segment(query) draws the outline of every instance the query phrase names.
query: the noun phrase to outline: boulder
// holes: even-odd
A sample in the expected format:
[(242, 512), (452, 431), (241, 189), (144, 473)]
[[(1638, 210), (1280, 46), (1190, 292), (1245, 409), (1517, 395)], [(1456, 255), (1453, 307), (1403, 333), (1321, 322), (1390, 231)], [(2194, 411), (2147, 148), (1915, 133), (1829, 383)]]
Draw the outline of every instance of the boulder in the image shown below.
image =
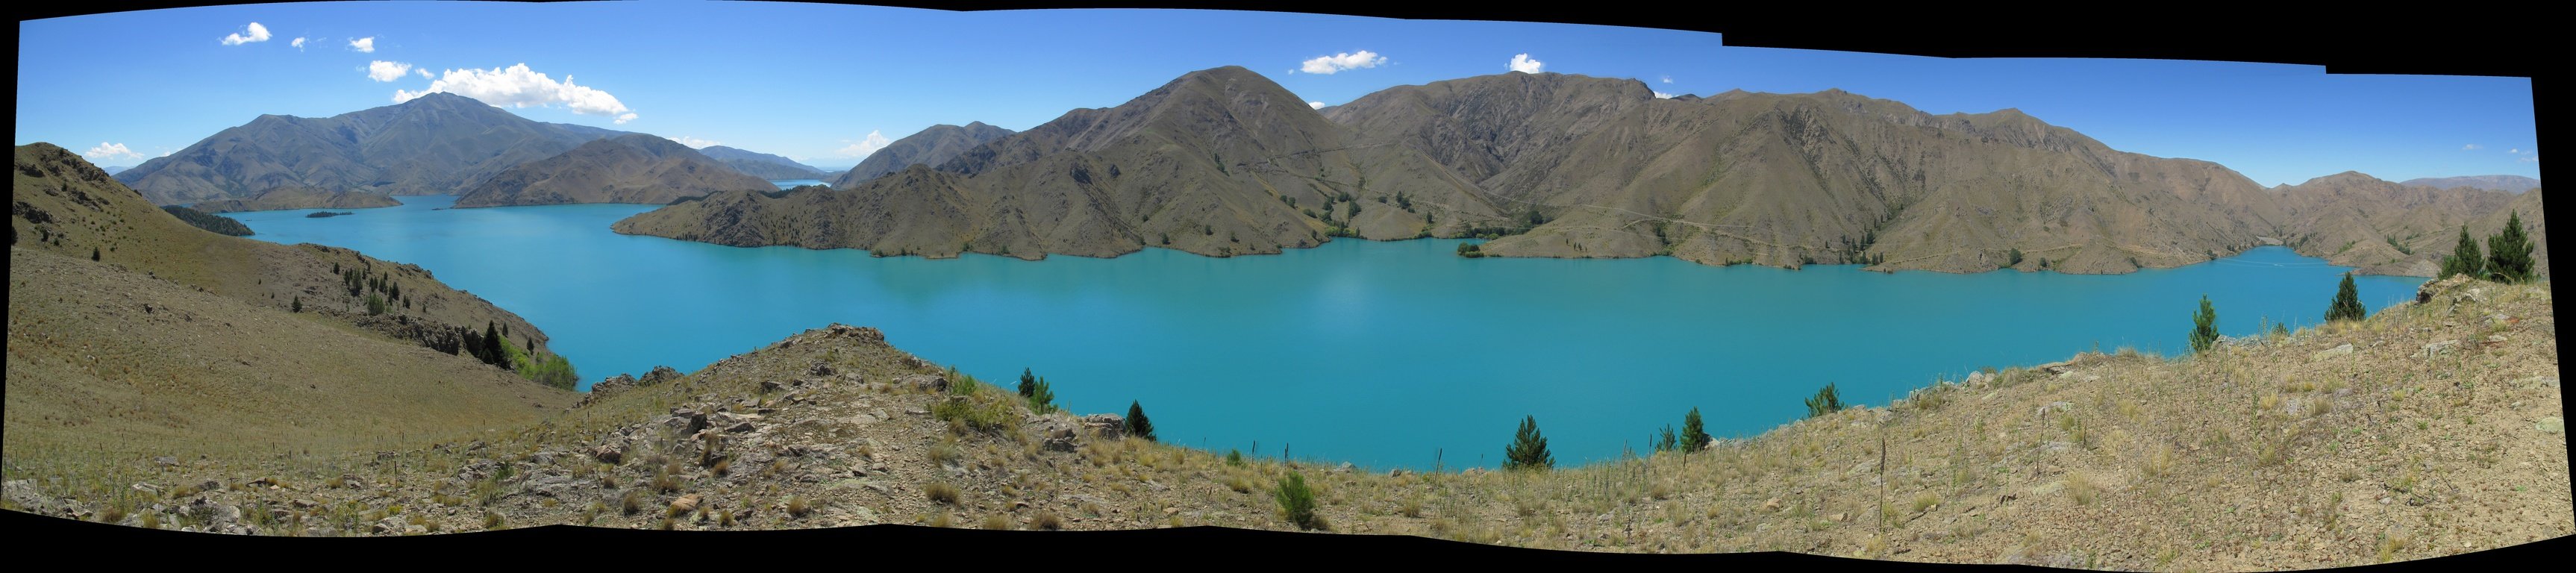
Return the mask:
[(592, 457), (601, 462), (612, 465), (619, 464), (626, 449), (626, 443), (623, 439), (609, 441), (594, 448), (591, 453)]
[(683, 376), (675, 370), (667, 366), (655, 366), (648, 374), (640, 378), (636, 382), (637, 387), (651, 386), (678, 380)]
[(856, 327), (836, 323), (827, 327), (828, 335), (833, 336), (853, 338), (861, 342), (876, 345), (884, 345), (884, 338), (882, 332), (875, 328), (869, 327)]
[(2438, 356), (2448, 351), (2459, 344), (2459, 340), (2444, 340), (2426, 344), (2423, 348), (2423, 356), (2428, 357)]
[(812, 365), (808, 370), (808, 374), (814, 376), (830, 376), (836, 373), (835, 369), (827, 363), (817, 362)]
[(2416, 298), (2417, 303), (2429, 303), (2435, 295), (2449, 291), (2471, 281), (2466, 275), (2455, 275), (2441, 280), (2424, 283), (2419, 287)]
[(54, 501), (38, 491), (32, 480), (20, 479), (0, 483), (0, 497), (4, 497), (7, 501), (26, 512), (49, 515), (56, 514), (59, 509)]
[(1080, 424), (1091, 431), (1095, 435), (1104, 439), (1116, 439), (1123, 438), (1125, 434), (1125, 425), (1123, 416), (1112, 414), (1094, 414), (1078, 418)]
[(684, 514), (696, 511), (701, 503), (702, 497), (698, 494), (690, 494), (682, 496), (670, 503), (670, 508), (673, 514)]
[(629, 374), (621, 374), (601, 380), (590, 387), (576, 407), (586, 406), (606, 397), (638, 386), (637, 380)]
[(899, 384), (909, 385), (917, 389), (933, 391), (946, 391), (949, 387), (950, 381), (942, 374), (915, 374), (903, 376), (898, 380)]
[(2328, 359), (2353, 354), (2355, 350), (2351, 344), (2347, 343), (2332, 348), (2314, 353), (2310, 356), (2312, 361)]

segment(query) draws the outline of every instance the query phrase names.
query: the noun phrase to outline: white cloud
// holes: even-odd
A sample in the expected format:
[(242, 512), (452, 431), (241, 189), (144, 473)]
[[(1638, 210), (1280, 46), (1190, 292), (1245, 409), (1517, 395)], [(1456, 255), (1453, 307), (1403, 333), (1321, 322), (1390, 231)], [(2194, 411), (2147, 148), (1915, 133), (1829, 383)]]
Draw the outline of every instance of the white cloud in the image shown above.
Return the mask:
[(2519, 161), (2530, 162), (2538, 162), (2539, 159), (2536, 153), (2526, 157), (2522, 157)]
[(267, 41), (272, 37), (270, 32), (262, 25), (253, 21), (246, 26), (247, 35), (240, 33), (230, 34), (221, 39), (222, 44), (228, 46)]
[(290, 40), (290, 45), (300, 51), (302, 50), (307, 40), (305, 37), (297, 37)]
[(1660, 99), (1670, 99), (1677, 96), (1675, 94), (1668, 93), (1657, 91), (1652, 91), (1653, 97)]
[(391, 82), (401, 79), (412, 70), (412, 64), (378, 60), (371, 62), (367, 68), (369, 78), (381, 82)]
[(1665, 84), (1669, 84), (1673, 83), (1672, 77), (1668, 75), (1664, 75), (1660, 77), (1660, 82)]
[(525, 63), (505, 68), (447, 70), (424, 90), (417, 92), (398, 89), (392, 101), (400, 103), (431, 93), (444, 92), (470, 97), (492, 105), (523, 108), (562, 104), (575, 113), (611, 117), (620, 125), (638, 117), (612, 94), (591, 87), (575, 85), (570, 75), (558, 82), (545, 74), (532, 71)]
[(373, 37), (366, 37), (353, 40), (347, 43), (352, 50), (364, 53), (371, 53), (375, 50)]
[(2482, 148), (2482, 146), (2475, 144), (2467, 144), (2462, 148), (2464, 151), (2477, 150)]
[(1319, 109), (1326, 106), (1325, 102), (1315, 101), (1307, 102), (1311, 109)]
[(107, 159), (121, 157), (132, 159), (142, 159), (142, 155), (131, 150), (123, 144), (102, 142), (101, 144), (83, 153), (83, 155), (94, 159)]
[(418, 69), (414, 70), (416, 74), (425, 79), (434, 79), (435, 77), (432, 73), (424, 68), (425, 69)]
[(1388, 59), (1383, 56), (1366, 50), (1317, 57), (1303, 61), (1299, 70), (1311, 74), (1333, 74), (1343, 70), (1353, 69), (1372, 68), (1387, 63)]
[(1509, 63), (1509, 69), (1513, 71), (1536, 74), (1540, 72), (1544, 64), (1540, 60), (1531, 59), (1527, 52), (1513, 57)]
[(887, 138), (877, 130), (872, 130), (864, 138), (836, 151), (838, 155), (851, 158), (863, 158), (890, 144), (891, 140)]
[(721, 142), (696, 138), (689, 136), (682, 136), (670, 139), (689, 147), (701, 149), (712, 146), (721, 145)]

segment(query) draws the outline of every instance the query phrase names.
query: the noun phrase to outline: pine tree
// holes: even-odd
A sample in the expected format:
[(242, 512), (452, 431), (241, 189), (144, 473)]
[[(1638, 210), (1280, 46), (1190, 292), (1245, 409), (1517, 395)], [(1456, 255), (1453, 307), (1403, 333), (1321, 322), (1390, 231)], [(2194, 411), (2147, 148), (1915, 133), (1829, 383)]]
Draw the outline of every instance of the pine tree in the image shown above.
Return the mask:
[(1688, 451), (1697, 451), (1706, 447), (1713, 439), (1705, 430), (1701, 414), (1697, 408), (1693, 408), (1685, 417), (1681, 437), (1681, 445)]
[(1129, 436), (1141, 438), (1150, 441), (1158, 441), (1155, 436), (1153, 426), (1138, 402), (1131, 401), (1131, 407), (1125, 420), (1126, 432)]
[(1519, 426), (1513, 443), (1507, 447), (1504, 469), (1509, 470), (1527, 469), (1544, 470), (1552, 468), (1553, 464), (1552, 455), (1547, 451), (1546, 439), (1542, 436), (1535, 423), (1534, 416), (1527, 416)]
[(2460, 230), (2454, 253), (2443, 259), (2440, 274), (2441, 279), (2457, 275), (2465, 274), (2478, 279), (2483, 273), (2486, 263), (2485, 257), (2481, 252), (2477, 242), (2471, 238), (2464, 225)]
[(1679, 441), (1676, 433), (1671, 425), (1667, 424), (1649, 440), (1654, 452), (1660, 453), (1679, 449)]
[(2205, 351), (2214, 345), (2219, 336), (2215, 326), (2217, 317), (2211, 302), (2205, 294), (2201, 299), (2199, 309), (2193, 316), (2194, 327), (2189, 336), (2190, 347), (2195, 353)]
[(2534, 248), (2519, 219), (2518, 212), (2509, 214), (2509, 221), (2499, 234), (2488, 238), (2488, 257), (2485, 271), (2496, 281), (2513, 283), (2526, 282), (2536, 277), (2535, 263), (2532, 255)]
[(1808, 409), (1808, 417), (1812, 418), (1835, 412), (1844, 408), (1838, 397), (1838, 391), (1833, 383), (1828, 383), (1814, 396), (1804, 401)]
[(483, 335), (483, 346), (479, 351), (483, 360), (488, 364), (503, 365), (505, 361), (506, 355), (501, 346), (502, 342), (495, 323), (487, 321), (487, 328)]
[(2324, 318), (2329, 322), (2340, 320), (2360, 320), (2367, 317), (2367, 310), (2358, 299), (2356, 287), (2352, 275), (2348, 272), (2343, 277), (2336, 293)]
[(1024, 372), (1019, 378), (1018, 393), (1024, 397), (1033, 396), (1035, 388), (1036, 379), (1030, 369), (1024, 367)]
[(300, 296), (293, 298), (291, 305), (291, 311), (300, 313), (302, 306), (300, 300)]
[(1039, 413), (1047, 413), (1056, 409), (1052, 403), (1054, 396), (1048, 383), (1041, 377), (1030, 384), (1024, 396), (1032, 409)]
[(94, 261), (99, 261), (102, 259), (101, 252), (95, 247), (93, 248), (92, 259)]

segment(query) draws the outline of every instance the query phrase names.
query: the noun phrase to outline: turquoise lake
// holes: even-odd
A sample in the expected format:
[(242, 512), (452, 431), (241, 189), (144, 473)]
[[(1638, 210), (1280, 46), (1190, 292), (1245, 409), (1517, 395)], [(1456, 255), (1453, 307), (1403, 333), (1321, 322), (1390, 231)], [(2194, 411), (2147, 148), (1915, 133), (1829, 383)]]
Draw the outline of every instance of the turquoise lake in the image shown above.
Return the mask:
[[(609, 224), (655, 205), (581, 205), (440, 210), (455, 198), (430, 195), (344, 217), (311, 219), (307, 210), (231, 213), (268, 242), (329, 244), (428, 268), (441, 280), (514, 311), (546, 331), (588, 382), (666, 364), (685, 372), (831, 322), (881, 328), (896, 346), (995, 383), (1012, 384), (1025, 366), (1050, 380), (1060, 404), (1077, 413), (1121, 413), (1140, 400), (1165, 442), (1266, 456), (1355, 462), (1366, 467), (1430, 467), (1439, 451), (1448, 467), (1495, 466), (1523, 415), (1534, 415), (1560, 465), (1612, 458), (1698, 406), (1713, 435), (1748, 436), (1804, 415), (1802, 400), (1832, 381), (1848, 403), (1879, 405), (1938, 378), (1956, 379), (1980, 367), (2049, 362), (2097, 348), (2181, 354), (2200, 295), (2213, 299), (2225, 335), (2249, 335), (2262, 317), (2301, 326), (2319, 323), (2344, 269), (2273, 246), (2201, 265), (2128, 274), (1868, 272), (1850, 266), (1710, 267), (1673, 259), (1575, 260), (1456, 257), (1457, 240), (1337, 241), (1280, 255), (1214, 258), (1157, 248), (1109, 260), (1059, 256), (1036, 262), (971, 254), (959, 259), (875, 258), (862, 251), (731, 247), (612, 233)], [(2410, 297), (2420, 277), (2360, 276), (2361, 298), (2373, 311)]]
[(780, 190), (790, 189), (798, 186), (815, 185), (827, 185), (827, 183), (821, 180), (811, 179), (789, 179), (785, 180), (768, 180), (773, 184), (777, 186)]

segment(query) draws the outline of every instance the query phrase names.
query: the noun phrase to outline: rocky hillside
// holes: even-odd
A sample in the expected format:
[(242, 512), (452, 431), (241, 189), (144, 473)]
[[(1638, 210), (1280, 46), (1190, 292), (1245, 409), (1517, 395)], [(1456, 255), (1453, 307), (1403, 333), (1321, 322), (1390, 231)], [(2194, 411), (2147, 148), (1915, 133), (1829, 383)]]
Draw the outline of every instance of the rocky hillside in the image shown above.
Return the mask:
[(761, 153), (724, 146), (710, 146), (697, 151), (739, 172), (763, 179), (821, 179), (826, 176), (823, 172), (782, 156)]
[(2539, 179), (2510, 175), (2483, 175), (2481, 176), (2469, 176), (2409, 179), (2400, 184), (2411, 186), (2426, 186), (2447, 189), (2461, 187), (2495, 190), (2518, 193), (2541, 187)]
[(1568, 75), (1511, 73), (1387, 89), (1330, 109), (1332, 119), (1367, 134), (1366, 141), (1425, 149), (1491, 194), (1550, 215), (1548, 224), (1483, 245), (1484, 253), (1503, 256), (1634, 257), (1664, 253), (1705, 264), (1873, 263), (1885, 268), (1975, 272), (2006, 266), (2080, 273), (2115, 273), (2203, 261), (2255, 245), (2276, 215), (2260, 187), (2217, 164), (2127, 154), (2014, 110), (1933, 116), (1900, 104), (1834, 90), (1811, 94), (1728, 93), (1699, 100), (1657, 99), (1640, 81)]
[(302, 209), (350, 209), (400, 206), (400, 202), (382, 193), (346, 190), (334, 191), (311, 187), (286, 186), (273, 188), (246, 199), (227, 199), (198, 203), (192, 208), (209, 213)]
[[(1540, 472), (1366, 470), (1328, 462), (1240, 459), (1123, 436), (1118, 416), (1039, 413), (1011, 392), (956, 375), (892, 347), (876, 329), (841, 326), (812, 330), (694, 372), (612, 377), (586, 405), (524, 429), (418, 447), (311, 458), (251, 457), (124, 463), (130, 478), (61, 484), (13, 467), (8, 499), (19, 510), (135, 525), (288, 535), (397, 535), (571, 523), (624, 528), (739, 530), (903, 523), (999, 529), (1131, 529), (1197, 525), (1292, 530), (1275, 498), (1282, 477), (1299, 474), (1318, 500), (1316, 525), (1340, 533), (1417, 535), (1516, 546), (1605, 551), (1692, 552), (1786, 551), (1909, 561), (2030, 564), (2128, 570), (2317, 568), (2447, 555), (2574, 534), (2552, 304), (2548, 288), (2446, 280), (2368, 320), (2227, 344), (2180, 362), (2122, 351), (1947, 381), (1887, 408), (1852, 408), (1691, 452)], [(1508, 420), (1496, 420), (1496, 447), (1509, 440)], [(1054, 391), (1084, 392), (1071, 380)]]
[[(474, 359), (424, 347), (454, 325), (508, 324), (518, 341), (543, 341), (544, 334), (512, 314), (437, 282), (419, 269), (309, 245), (284, 246), (219, 235), (185, 224), (64, 149), (43, 143), (18, 147), (13, 187), (5, 447), (9, 473), (49, 470), (56, 479), (102, 479), (101, 462), (213, 454), (328, 452), (441, 439), (533, 423), (576, 397)], [(386, 312), (370, 315), (332, 267), (370, 270), (373, 281), (401, 288)]]
[[(2301, 253), (2342, 265), (2360, 267), (2364, 273), (2429, 276), (2438, 271), (2441, 257), (2452, 253), (2460, 227), (2467, 224), (2473, 237), (2486, 237), (2501, 229), (2509, 213), (2519, 212), (2528, 232), (2532, 232), (2536, 243), (2546, 243), (2539, 229), (2546, 226), (2538, 192), (2516, 194), (2494, 190), (2401, 185), (2356, 172), (2346, 172), (2272, 190), (2285, 210), (2283, 241)], [(2535, 257), (2545, 262), (2545, 256), (2536, 248)]]
[(117, 173), (116, 178), (143, 193), (152, 204), (190, 204), (213, 200), (250, 197), (274, 187), (295, 186), (360, 190), (397, 195), (461, 193), (503, 169), (566, 152), (588, 141), (624, 133), (585, 126), (536, 122), (461, 95), (433, 93), (402, 103), (323, 118), (264, 115), (247, 124), (225, 130), (171, 154)]
[(1398, 147), (1354, 145), (1350, 132), (1326, 120), (1278, 85), (1241, 67), (1196, 71), (1115, 108), (1076, 110), (1046, 124), (975, 147), (934, 169), (920, 164), (850, 189), (800, 192), (772, 198), (763, 193), (729, 192), (634, 216), (613, 226), (617, 231), (743, 246), (790, 245), (946, 257), (969, 251), (1035, 259), (1051, 253), (1106, 257), (1158, 246), (1214, 256), (1266, 253), (1320, 244), (1328, 235), (1349, 234), (1375, 239), (1401, 239), (1505, 223), (1498, 208), (1421, 153)]
[(838, 175), (830, 181), (832, 187), (847, 189), (916, 164), (937, 167), (972, 148), (1014, 133), (1010, 130), (976, 122), (963, 126), (940, 124), (895, 141), (871, 154), (856, 166)]
[(591, 141), (563, 154), (509, 168), (459, 196), (455, 208), (519, 205), (545, 205), (575, 203), (630, 203), (661, 204), (723, 191), (770, 191), (776, 188), (764, 179), (744, 174), (677, 142), (649, 135), (633, 134)]

